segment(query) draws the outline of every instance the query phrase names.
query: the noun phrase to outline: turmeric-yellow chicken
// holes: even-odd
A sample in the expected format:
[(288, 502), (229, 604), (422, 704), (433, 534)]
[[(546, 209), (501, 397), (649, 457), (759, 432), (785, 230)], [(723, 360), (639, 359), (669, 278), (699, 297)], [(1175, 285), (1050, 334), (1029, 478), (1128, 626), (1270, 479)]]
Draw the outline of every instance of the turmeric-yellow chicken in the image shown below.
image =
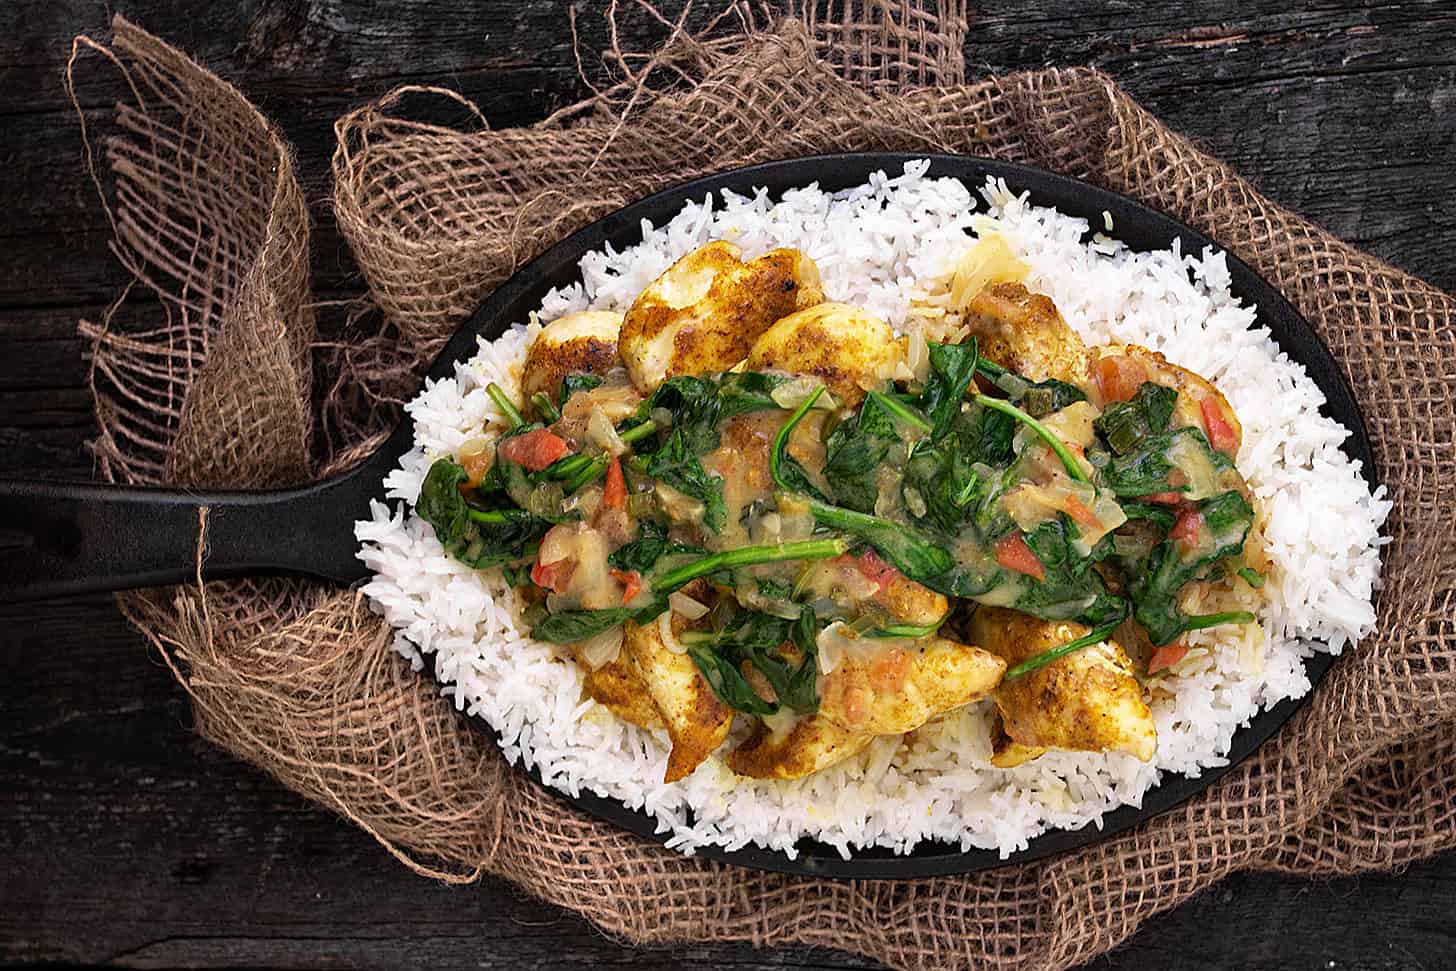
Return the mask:
[[(1128, 657), (1120, 646), (1109, 640), (1070, 655), (1000, 686), (994, 694), (1006, 737), (1019, 746), (1014, 755), (1004, 746), (994, 754), (993, 763), (1004, 768), (1040, 754), (1045, 748), (1125, 752), (1147, 762), (1156, 749), (1156, 729)], [(1074, 623), (1042, 620), (1012, 609), (980, 606), (970, 621), (971, 638), (1013, 666), (1089, 633), (1088, 627)]]
[(900, 734), (915, 730), (933, 718), (985, 697), (1000, 683), (1007, 667), (1005, 660), (985, 650), (938, 637), (879, 644), (870, 641), (862, 650), (848, 649), (821, 681), (820, 715), (844, 729), (873, 734)]
[[(623, 651), (634, 666), (665, 726), (672, 744), (664, 781), (672, 782), (685, 777), (722, 744), (731, 729), (733, 710), (721, 702), (687, 653), (671, 649), (665, 642), (658, 621), (642, 625), (629, 620), (624, 623)], [(680, 613), (668, 612), (672, 634), (679, 636), (687, 629), (687, 621)]]
[(634, 384), (646, 393), (674, 375), (712, 373), (727, 370), (744, 359), (755, 340), (779, 318), (823, 301), (818, 270), (812, 261), (795, 249), (776, 249), (754, 260), (743, 263), (739, 246), (720, 241), (708, 244), (682, 257), (640, 293), (625, 316), (618, 341), (620, 353)]

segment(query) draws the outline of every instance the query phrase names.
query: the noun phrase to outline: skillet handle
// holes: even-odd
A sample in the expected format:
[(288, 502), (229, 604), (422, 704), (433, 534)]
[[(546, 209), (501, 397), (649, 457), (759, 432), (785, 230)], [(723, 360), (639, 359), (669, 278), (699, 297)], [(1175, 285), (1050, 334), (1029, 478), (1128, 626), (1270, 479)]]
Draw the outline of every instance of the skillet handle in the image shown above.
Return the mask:
[(352, 521), (366, 513), (368, 504), (350, 475), (301, 489), (250, 493), (201, 493), (77, 483), (0, 480), (0, 601), (16, 601), (189, 582), (195, 580), (200, 509), (208, 507), (207, 550), (203, 565), (203, 578), (212, 579), (258, 574), (305, 574), (348, 583), (361, 578), (368, 572), (357, 559)]

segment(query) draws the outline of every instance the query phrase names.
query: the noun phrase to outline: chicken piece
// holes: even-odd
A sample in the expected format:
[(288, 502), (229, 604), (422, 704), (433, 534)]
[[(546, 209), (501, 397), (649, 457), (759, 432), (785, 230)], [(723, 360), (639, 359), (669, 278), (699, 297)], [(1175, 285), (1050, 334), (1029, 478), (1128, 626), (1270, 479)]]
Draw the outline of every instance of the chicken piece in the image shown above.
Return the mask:
[(521, 381), (522, 396), (528, 401), (537, 392), (543, 392), (559, 406), (563, 379), (570, 374), (585, 373), (604, 375), (620, 363), (618, 353), (618, 335), (622, 327), (623, 315), (614, 312), (582, 311), (560, 317), (544, 327), (529, 349), (523, 367)]
[(1044, 295), (1031, 293), (1020, 283), (1001, 283), (986, 287), (968, 302), (964, 316), (972, 334), (977, 338), (980, 354), (1033, 381), (1053, 379), (1081, 385), (1087, 374), (1087, 349), (1081, 338), (1064, 320), (1051, 300)]
[(619, 351), (635, 386), (647, 393), (673, 375), (723, 372), (743, 360), (755, 340), (779, 318), (824, 300), (816, 264), (796, 249), (777, 249), (747, 263), (741, 261), (741, 250), (731, 243), (716, 241), (682, 257), (641, 292), (625, 316), (619, 340)]
[(931, 719), (989, 695), (1000, 682), (1007, 666), (1001, 658), (979, 648), (936, 637), (919, 641), (860, 639), (860, 643), (870, 645), (865, 652), (847, 652), (830, 673), (822, 677), (820, 715), (846, 730), (876, 734), (900, 734), (917, 729)]
[(584, 690), (587, 695), (619, 717), (642, 728), (655, 729), (664, 727), (664, 723), (655, 705), (645, 682), (624, 649), (614, 660), (595, 670), (583, 663), (579, 652), (573, 650), (573, 655), (584, 673)]
[(1242, 441), (1242, 426), (1227, 399), (1210, 381), (1191, 371), (1168, 362), (1162, 354), (1137, 345), (1106, 345), (1094, 349), (1089, 356), (1087, 389), (1099, 407), (1131, 398), (1145, 381), (1171, 388), (1179, 393), (1170, 426), (1174, 428), (1191, 426), (1203, 430), (1212, 446), (1232, 458), (1236, 455)]
[(991, 765), (1000, 768), (1012, 768), (1038, 758), (1048, 750), (1044, 747), (1024, 745), (1011, 739), (1006, 733), (1003, 719), (999, 713), (994, 718), (991, 737), (992, 745)]
[(821, 713), (801, 718), (789, 725), (776, 730), (763, 723), (757, 725), (753, 734), (728, 756), (728, 767), (737, 774), (753, 778), (790, 780), (804, 777), (859, 753), (869, 745), (875, 736), (868, 733), (852, 732), (833, 723)]
[(757, 371), (776, 369), (795, 374), (820, 378), (841, 406), (854, 408), (864, 399), (866, 390), (881, 386), (905, 353), (887, 323), (861, 309), (843, 303), (821, 303), (778, 320), (756, 340), (748, 354), (747, 369)]
[[(722, 744), (732, 724), (733, 711), (719, 700), (690, 657), (670, 650), (663, 641), (658, 620), (641, 626), (628, 619), (624, 625), (624, 653), (630, 658), (663, 722), (672, 743), (664, 781), (673, 782), (685, 777)], [(673, 612), (668, 615), (674, 636), (687, 629), (688, 623), (682, 615)]]
[[(1115, 641), (1109, 641), (1083, 649), (1015, 680), (1003, 682), (994, 695), (1008, 737), (1023, 746), (1092, 751), (1118, 751), (1149, 761), (1156, 749), (1156, 729), (1127, 655)], [(1011, 609), (980, 606), (970, 620), (970, 636), (1012, 666), (1088, 633), (1088, 627), (1065, 621), (1045, 621)]]
[(884, 563), (884, 569), (879, 580), (879, 590), (871, 599), (897, 623), (919, 626), (926, 626), (938, 623), (946, 617), (950, 608), (949, 601), (946, 596), (908, 577)]

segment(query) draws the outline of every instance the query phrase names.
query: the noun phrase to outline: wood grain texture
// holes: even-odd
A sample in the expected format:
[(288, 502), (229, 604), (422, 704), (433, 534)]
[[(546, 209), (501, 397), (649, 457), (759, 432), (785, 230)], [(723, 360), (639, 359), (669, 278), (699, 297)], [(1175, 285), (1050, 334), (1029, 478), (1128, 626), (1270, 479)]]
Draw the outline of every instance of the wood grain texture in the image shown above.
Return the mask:
[[(833, 951), (735, 946), (635, 952), (496, 880), (467, 888), (441, 888), (410, 875), (352, 826), (294, 796), (194, 737), (184, 693), (104, 597), (0, 607), (0, 646), (9, 672), (0, 684), (0, 960), (158, 967), (409, 967), (855, 968), (872, 966)], [(402, 82), (446, 84), (475, 99), (495, 126), (527, 123), (582, 95), (562, 3), (474, 0), (371, 3), (364, 0), (263, 0), (202, 4), (177, 0), (13, 0), (0, 13), (0, 310), (0, 458), (7, 474), (74, 477), (92, 468), (81, 444), (93, 433), (76, 319), (96, 317), (127, 281), (107, 250), (107, 227), (81, 164), (81, 141), (61, 80), (73, 33), (102, 35), (113, 9), (177, 43), (242, 88), (294, 143), (314, 211), (316, 283), (341, 296), (361, 287), (326, 205), (333, 118)], [(1090, 62), (1111, 72), (1150, 109), (1252, 178), (1268, 194), (1357, 244), (1445, 288), (1456, 288), (1456, 163), (1456, 12), (1449, 4), (1213, 2), (1145, 5), (1043, 1), (976, 8), (965, 51), (972, 73)], [(1437, 969), (1456, 966), (1456, 857), (1446, 856), (1395, 875), (1323, 882), (1240, 875), (1154, 922), (1094, 969)], [(77, 94), (88, 117), (103, 121), (121, 90), (115, 77), (97, 68), (83, 73)], [(622, 26), (626, 46), (646, 47), (657, 34), (650, 19), (634, 11)], [(601, 48), (608, 36), (601, 14), (585, 9), (579, 19), (585, 49)], [(153, 308), (138, 295), (121, 312), (146, 315)]]

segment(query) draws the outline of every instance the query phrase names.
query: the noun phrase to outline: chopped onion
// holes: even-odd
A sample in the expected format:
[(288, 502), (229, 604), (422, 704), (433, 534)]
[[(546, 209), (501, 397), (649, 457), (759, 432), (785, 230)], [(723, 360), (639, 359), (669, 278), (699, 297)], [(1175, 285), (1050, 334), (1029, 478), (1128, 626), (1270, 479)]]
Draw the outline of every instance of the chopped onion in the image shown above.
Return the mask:
[(1017, 258), (1001, 233), (990, 231), (984, 225), (978, 228), (980, 236), (962, 257), (954, 272), (951, 290), (952, 306), (963, 308), (987, 286), (994, 283), (1023, 281), (1028, 272), (1028, 266)]
[(849, 627), (839, 620), (825, 627), (816, 638), (817, 660), (820, 674), (827, 675), (852, 655), (862, 653), (865, 646)]
[(1188, 488), (1183, 495), (1187, 500), (1196, 501), (1211, 497), (1221, 491), (1219, 479), (1209, 457), (1202, 448), (1192, 444), (1184, 436), (1178, 436), (1165, 454), (1168, 460), (1187, 477)]
[(1084, 447), (1090, 446), (1094, 439), (1094, 421), (1102, 413), (1087, 401), (1078, 401), (1040, 419), (1041, 423), (1064, 441)]
[(1013, 398), (1018, 398), (1026, 393), (1030, 386), (1029, 382), (1010, 372), (1006, 372), (996, 378), (994, 384)]
[(679, 591), (671, 594), (668, 599), (669, 605), (672, 611), (680, 614), (690, 621), (699, 619), (707, 614), (710, 608)]
[(775, 712), (760, 717), (765, 727), (774, 739), (783, 739), (795, 726), (801, 717), (793, 711), (785, 707)]
[(704, 504), (659, 480), (655, 484), (654, 489), (660, 508), (671, 519), (676, 522), (700, 523), (704, 512)]
[[(786, 410), (796, 410), (810, 395), (823, 386), (823, 382), (815, 378), (797, 377), (776, 387), (771, 391), (770, 396), (778, 405)], [(817, 410), (832, 410), (837, 407), (831, 395), (827, 391), (816, 400), (813, 408)]]
[(769, 544), (781, 542), (783, 522), (782, 516), (774, 512), (769, 512), (762, 515), (753, 526), (752, 535), (754, 543)]
[(569, 419), (579, 419), (587, 416), (590, 410), (601, 409), (608, 421), (620, 421), (633, 414), (642, 398), (631, 385), (615, 386), (609, 384), (591, 390), (573, 395), (562, 406), (563, 416)]
[(623, 629), (621, 625), (617, 625), (579, 644), (578, 650), (581, 661), (594, 671), (614, 662), (619, 656), (623, 641)]
[(915, 328), (909, 334), (905, 362), (912, 376), (913, 380), (922, 384), (928, 379), (930, 368), (928, 348), (928, 343), (922, 328)]
[(658, 631), (664, 647), (672, 653), (680, 655), (686, 653), (686, 647), (678, 641), (672, 629), (673, 610), (663, 611), (658, 620)]
[(779, 503), (780, 513), (776, 514), (779, 519), (778, 534), (780, 542), (789, 542), (809, 538), (817, 524), (807, 506), (792, 507)]
[(1044, 522), (1055, 520), (1065, 504), (1065, 498), (1069, 490), (1055, 487), (1045, 488), (1026, 481), (1003, 496), (1003, 507), (1023, 532), (1031, 532)]
[(601, 407), (593, 407), (588, 420), (586, 434), (588, 440), (611, 455), (621, 455), (628, 449)]
[(903, 494), (907, 509), (917, 518), (924, 517), (927, 511), (927, 506), (925, 500), (917, 489), (908, 485), (904, 487)]
[(551, 564), (567, 558), (572, 553), (577, 530), (575, 526), (566, 524), (558, 524), (547, 531), (540, 542), (537, 559), (540, 564)]

